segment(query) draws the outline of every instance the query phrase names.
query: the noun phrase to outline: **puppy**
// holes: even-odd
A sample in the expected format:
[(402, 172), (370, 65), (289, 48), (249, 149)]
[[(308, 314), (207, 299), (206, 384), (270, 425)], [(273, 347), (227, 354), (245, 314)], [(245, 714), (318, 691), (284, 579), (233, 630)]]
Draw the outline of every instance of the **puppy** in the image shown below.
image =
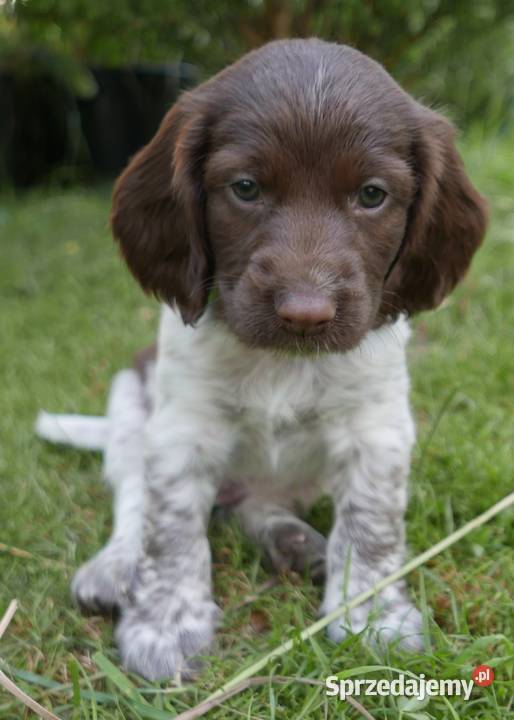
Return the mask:
[[(449, 122), (409, 97), (376, 62), (348, 47), (312, 39), (274, 42), (255, 51), (179, 99), (150, 143), (134, 157), (115, 185), (111, 228), (130, 269), (145, 291), (164, 300), (155, 365), (147, 358), (143, 373), (125, 369), (115, 380), (98, 444), (105, 449), (105, 473), (115, 490), (115, 525), (110, 544), (76, 574), (72, 587), (79, 604), (92, 609), (117, 607), (121, 610), (116, 636), (124, 666), (153, 680), (191, 671), (195, 656), (208, 650), (221, 614), (212, 597), (210, 552), (206, 529), (217, 494), (237, 487), (234, 510), (247, 534), (264, 547), (275, 566), (326, 575), (321, 614), (328, 613), (402, 566), (405, 553), (404, 523), (410, 455), (414, 440), (405, 352), (409, 332), (407, 316), (437, 306), (463, 276), (486, 230), (486, 205), (465, 175)], [(371, 609), (373, 637), (413, 649), (422, 648), (421, 618), (400, 581), (330, 625), (327, 633), (336, 642), (367, 627)], [(335, 521), (327, 542), (296, 515), (327, 493), (333, 500)], [(40, 421), (40, 433), (51, 436), (51, 418)]]

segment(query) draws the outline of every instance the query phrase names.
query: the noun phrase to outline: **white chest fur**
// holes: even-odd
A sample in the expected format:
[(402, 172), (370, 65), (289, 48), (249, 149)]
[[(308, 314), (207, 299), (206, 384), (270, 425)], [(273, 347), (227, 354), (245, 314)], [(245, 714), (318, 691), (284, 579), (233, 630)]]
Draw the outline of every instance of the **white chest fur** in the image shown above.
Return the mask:
[(266, 497), (285, 494), (308, 504), (318, 496), (331, 478), (334, 457), (340, 461), (364, 443), (379, 443), (394, 433), (410, 447), (413, 431), (408, 404), (408, 379), (405, 356), (409, 330), (405, 318), (370, 333), (357, 348), (346, 354), (321, 356), (316, 358), (287, 358), (245, 347), (223, 326), (206, 316), (196, 329), (186, 328), (174, 312), (165, 307), (162, 317), (156, 378), (156, 412), (151, 422), (151, 434), (157, 432), (165, 443), (176, 445), (176, 438), (196, 436), (213, 456), (213, 463), (224, 477), (250, 484), (253, 491)]

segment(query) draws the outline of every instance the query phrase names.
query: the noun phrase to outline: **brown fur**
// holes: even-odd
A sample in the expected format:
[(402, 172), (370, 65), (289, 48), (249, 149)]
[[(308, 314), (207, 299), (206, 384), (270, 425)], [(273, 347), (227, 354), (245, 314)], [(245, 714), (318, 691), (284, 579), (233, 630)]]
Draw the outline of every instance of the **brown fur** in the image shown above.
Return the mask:
[[(193, 323), (203, 314), (211, 287), (219, 290), (214, 312), (246, 343), (261, 347), (307, 351), (343, 351), (356, 346), (369, 329), (402, 312), (413, 313), (437, 306), (463, 276), (486, 231), (486, 205), (466, 176), (454, 143), (454, 130), (445, 119), (412, 100), (377, 63), (351, 48), (312, 40), (274, 42), (250, 54), (189, 93), (184, 94), (166, 116), (155, 138), (137, 154), (119, 179), (113, 195), (112, 230), (133, 273), (145, 290), (178, 307), (185, 322)], [(313, 293), (327, 297), (337, 308), (334, 318), (313, 335), (292, 333), (275, 312), (286, 296)], [(378, 177), (386, 185), (387, 199), (381, 208), (366, 211), (355, 203), (360, 187)], [(262, 191), (259, 201), (246, 204), (236, 199), (229, 185), (244, 176), (257, 181)]]

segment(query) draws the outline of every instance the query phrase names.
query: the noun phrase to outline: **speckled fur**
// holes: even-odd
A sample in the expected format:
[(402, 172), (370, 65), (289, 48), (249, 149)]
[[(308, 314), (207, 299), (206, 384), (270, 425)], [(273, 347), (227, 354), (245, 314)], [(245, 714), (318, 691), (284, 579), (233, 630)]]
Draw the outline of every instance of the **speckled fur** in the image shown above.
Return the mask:
[[(138, 541), (134, 536), (119, 557), (120, 565), (130, 559), (134, 581), (129, 598), (122, 587), (113, 594), (121, 600), (122, 618), (115, 632), (125, 666), (154, 679), (191, 672), (190, 658), (208, 649), (220, 614), (212, 598), (210, 560), (206, 528), (218, 487), (228, 479), (246, 486), (247, 498), (236, 510), (245, 530), (269, 552), (275, 565), (288, 564), (273, 541), (273, 526), (298, 523), (298, 533), (311, 530), (295, 517), (295, 511), (308, 508), (320, 495), (329, 494), (335, 502), (335, 523), (328, 541), (326, 564), (327, 577), (321, 612), (326, 614), (400, 566), (405, 553), (403, 517), (407, 499), (407, 478), (414, 431), (408, 403), (408, 379), (405, 356), (408, 328), (404, 319), (370, 332), (358, 348), (346, 354), (307, 359), (278, 357), (267, 351), (248, 349), (207, 313), (196, 329), (185, 327), (177, 314), (163, 307), (154, 393), (157, 403), (146, 425), (146, 520), (143, 552), (138, 556)], [(331, 624), (328, 635), (339, 641), (349, 629), (357, 633), (366, 626), (369, 612), (374, 609), (375, 627), (386, 639), (399, 639), (408, 647), (421, 647), (421, 618), (408, 599), (402, 582), (384, 592), (377, 602), (354, 609), (344, 621)], [(93, 576), (90, 563), (76, 577), (94, 584), (101, 575), (97, 568), (105, 556), (106, 549), (95, 558)], [(134, 492), (129, 480), (134, 462), (127, 462), (126, 485), (118, 486), (119, 497)], [(128, 433), (117, 448), (122, 463), (133, 440)], [(98, 586), (96, 604), (106, 604), (112, 592)], [(322, 544), (313, 538), (318, 563)]]

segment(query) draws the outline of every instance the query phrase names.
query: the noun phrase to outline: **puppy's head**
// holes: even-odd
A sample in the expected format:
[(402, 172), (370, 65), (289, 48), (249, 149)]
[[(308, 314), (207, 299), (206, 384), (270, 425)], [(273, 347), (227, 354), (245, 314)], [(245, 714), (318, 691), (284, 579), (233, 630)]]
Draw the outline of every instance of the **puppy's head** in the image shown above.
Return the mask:
[(181, 97), (164, 120), (154, 139), (137, 154), (116, 183), (111, 224), (127, 262), (144, 289), (177, 306), (185, 322), (193, 323), (203, 314), (211, 289), (216, 288), (213, 310), (240, 339), (253, 346), (300, 351), (344, 351), (356, 346), (368, 330), (400, 312), (412, 313), (437, 306), (463, 275), (485, 232), (486, 204), (467, 179), (454, 144), (454, 132), (447, 121), (410, 98), (378, 64), (353, 49), (315, 40), (274, 42), (250, 54), (209, 81)]

